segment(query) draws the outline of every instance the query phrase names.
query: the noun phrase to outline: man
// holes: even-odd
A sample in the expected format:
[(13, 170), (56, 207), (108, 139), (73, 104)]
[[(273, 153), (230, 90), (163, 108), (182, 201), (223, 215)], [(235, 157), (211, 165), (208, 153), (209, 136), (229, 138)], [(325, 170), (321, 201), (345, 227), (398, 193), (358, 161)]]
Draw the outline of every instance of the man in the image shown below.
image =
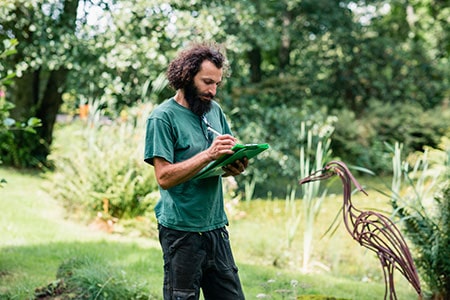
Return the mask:
[[(167, 100), (156, 108), (149, 117), (147, 125), (145, 152), (145, 161), (153, 165), (161, 196), (156, 206), (155, 211), (159, 226), (159, 236), (164, 258), (164, 299), (199, 299), (201, 289), (206, 300), (235, 300), (244, 299), (240, 281), (230, 246), (226, 226), (228, 222), (224, 209), (221, 175), (202, 179), (192, 179), (197, 173), (211, 162), (226, 154), (232, 154), (236, 139), (231, 135), (231, 131), (221, 108), (213, 99), (221, 82), (226, 62), (226, 58), (216, 45), (196, 44), (181, 53), (168, 67), (167, 75), (170, 86), (176, 90), (175, 96)], [(248, 165), (248, 159), (243, 159), (223, 168), (226, 177), (240, 175)]]

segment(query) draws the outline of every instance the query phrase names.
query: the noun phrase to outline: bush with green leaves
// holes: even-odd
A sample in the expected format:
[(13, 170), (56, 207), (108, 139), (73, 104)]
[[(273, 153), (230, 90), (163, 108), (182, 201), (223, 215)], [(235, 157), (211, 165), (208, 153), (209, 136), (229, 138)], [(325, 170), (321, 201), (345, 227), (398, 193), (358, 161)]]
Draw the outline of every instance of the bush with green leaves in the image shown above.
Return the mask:
[(85, 123), (66, 125), (59, 130), (61, 144), (59, 149), (55, 148), (52, 158), (55, 165), (55, 172), (49, 175), (51, 179), (51, 185), (47, 188), (53, 196), (62, 201), (69, 212), (78, 216), (84, 216), (89, 219), (100, 213), (106, 218), (131, 219), (141, 216), (152, 216), (153, 207), (158, 197), (158, 191), (153, 169), (143, 161), (144, 123), (149, 107), (142, 106), (131, 109), (127, 116), (127, 120), (110, 121), (106, 120), (97, 112), (92, 112), (89, 120)]

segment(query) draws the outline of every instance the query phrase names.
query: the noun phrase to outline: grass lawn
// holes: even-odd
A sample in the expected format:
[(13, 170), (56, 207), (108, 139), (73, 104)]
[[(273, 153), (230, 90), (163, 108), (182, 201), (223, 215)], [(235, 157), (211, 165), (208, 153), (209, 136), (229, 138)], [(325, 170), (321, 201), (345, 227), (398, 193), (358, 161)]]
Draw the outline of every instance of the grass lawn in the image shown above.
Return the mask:
[[(87, 226), (70, 220), (58, 203), (42, 190), (45, 179), (34, 173), (27, 173), (0, 167), (0, 178), (5, 178), (8, 182), (0, 191), (0, 205), (2, 214), (0, 220), (0, 299), (31, 299), (35, 288), (45, 286), (55, 280), (57, 271), (62, 262), (75, 257), (98, 257), (108, 265), (119, 269), (129, 281), (144, 285), (154, 295), (161, 299), (162, 269), (162, 259), (158, 241), (146, 238), (127, 237), (95, 231)], [(354, 243), (341, 226), (334, 235), (320, 238), (334, 217), (339, 206), (339, 196), (335, 196), (323, 208), (316, 234), (314, 259), (319, 267), (307, 274), (300, 272), (298, 267), (301, 249), (301, 229), (290, 247), (286, 245), (285, 233), (287, 224), (283, 201), (256, 201), (249, 203), (242, 203), (236, 208), (240, 213), (231, 218), (230, 234), (247, 299), (257, 299), (259, 294), (271, 295), (271, 299), (288, 299), (284, 291), (290, 295), (311, 294), (332, 296), (337, 298), (373, 300), (383, 299), (384, 285), (380, 266), (375, 256)], [(416, 295), (397, 272), (397, 287), (399, 299), (417, 299)]]

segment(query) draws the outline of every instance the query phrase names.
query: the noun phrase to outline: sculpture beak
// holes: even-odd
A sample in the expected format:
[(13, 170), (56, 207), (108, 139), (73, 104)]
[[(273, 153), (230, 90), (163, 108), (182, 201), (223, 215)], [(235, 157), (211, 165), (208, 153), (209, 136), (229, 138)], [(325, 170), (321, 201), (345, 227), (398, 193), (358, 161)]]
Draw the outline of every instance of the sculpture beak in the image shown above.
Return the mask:
[(312, 173), (308, 176), (302, 179), (300, 179), (298, 183), (301, 185), (302, 184), (319, 180), (325, 180), (337, 174), (327, 167), (324, 167), (324, 168), (317, 170)]

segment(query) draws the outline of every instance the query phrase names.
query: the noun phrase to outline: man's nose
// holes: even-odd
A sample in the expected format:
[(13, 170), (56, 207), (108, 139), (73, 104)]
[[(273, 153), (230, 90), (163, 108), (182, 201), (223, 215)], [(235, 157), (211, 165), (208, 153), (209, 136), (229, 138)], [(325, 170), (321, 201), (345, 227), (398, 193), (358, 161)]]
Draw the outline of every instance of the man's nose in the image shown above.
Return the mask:
[(217, 89), (217, 85), (215, 84), (211, 84), (208, 90), (208, 92), (214, 97), (216, 95)]

